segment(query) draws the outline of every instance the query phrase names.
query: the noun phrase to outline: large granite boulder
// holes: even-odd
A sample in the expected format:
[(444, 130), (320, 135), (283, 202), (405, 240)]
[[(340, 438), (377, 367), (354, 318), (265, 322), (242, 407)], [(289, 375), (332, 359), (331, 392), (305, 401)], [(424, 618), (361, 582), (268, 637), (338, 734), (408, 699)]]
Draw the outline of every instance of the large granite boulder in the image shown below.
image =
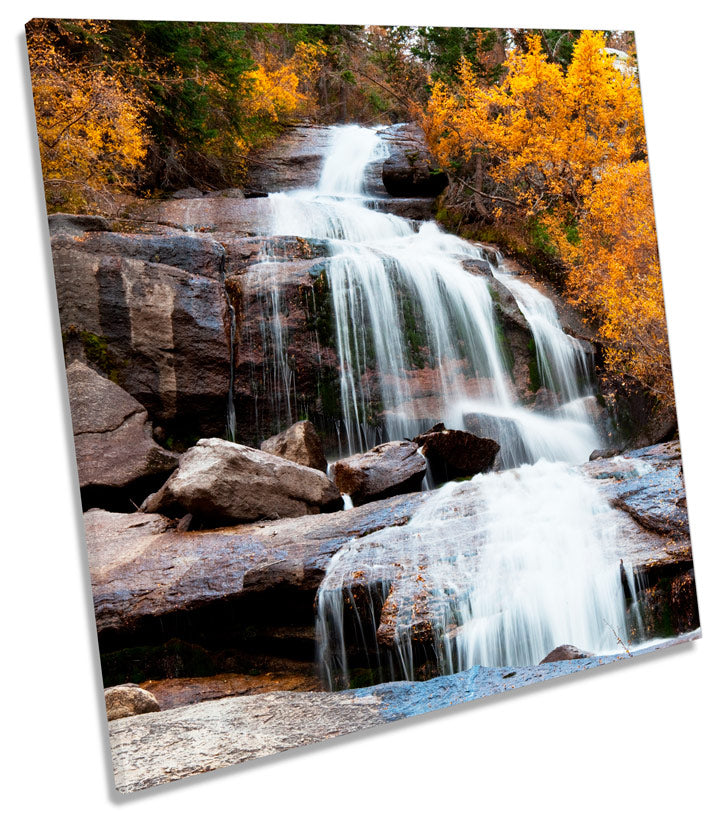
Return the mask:
[(308, 421), (302, 421), (294, 424), (286, 430), (262, 442), (260, 450), (308, 467), (325, 472), (327, 468), (327, 461), (325, 457), (320, 439), (313, 425)]
[(292, 517), (339, 509), (343, 505), (337, 487), (321, 472), (265, 452), (217, 438), (201, 440), (181, 457), (179, 467), (157, 493), (149, 497), (144, 504), (144, 511), (181, 516), (189, 513), (207, 524), (212, 524)]
[(365, 453), (337, 461), (333, 466), (332, 473), (337, 486), (343, 494), (349, 495), (354, 505), (358, 505), (400, 494), (417, 491), (421, 488), (426, 469), (426, 462), (418, 452), (418, 444), (408, 441), (396, 441), (382, 444)]
[(427, 432), (413, 439), (421, 448), (431, 473), (435, 481), (445, 481), (489, 471), (492, 467), (500, 448), (499, 444), (492, 439), (477, 436), (469, 432), (458, 430), (447, 430), (441, 422)]
[[(53, 247), (56, 254), (63, 247), (94, 254), (113, 256), (162, 264), (183, 270), (192, 274), (220, 280), (222, 276), (224, 249), (220, 243), (207, 236), (185, 233), (175, 230), (160, 234), (137, 234), (92, 230), (91, 228), (78, 240), (77, 235), (64, 234), (58, 225), (53, 231), (56, 235), (53, 241)], [(78, 222), (81, 226), (86, 223)]]
[(155, 476), (167, 476), (178, 464), (177, 456), (157, 445), (151, 437), (151, 426), (146, 409), (122, 388), (79, 361), (74, 361), (67, 369), (67, 377), (77, 463), (81, 490), (97, 495), (103, 490), (128, 488), (137, 482)]
[(105, 689), (105, 701), (108, 721), (149, 713), (160, 711), (160, 706), (155, 696), (132, 682)]

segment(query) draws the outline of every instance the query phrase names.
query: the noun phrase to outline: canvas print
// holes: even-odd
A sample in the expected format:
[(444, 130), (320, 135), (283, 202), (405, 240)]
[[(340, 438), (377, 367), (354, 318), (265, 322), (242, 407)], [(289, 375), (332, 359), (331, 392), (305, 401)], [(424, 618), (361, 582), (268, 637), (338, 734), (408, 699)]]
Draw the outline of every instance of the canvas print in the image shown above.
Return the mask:
[(567, 674), (632, 658), (700, 635), (635, 43), (632, 31), (599, 31), (40, 19), (27, 24), (27, 42), (116, 788), (132, 791)]

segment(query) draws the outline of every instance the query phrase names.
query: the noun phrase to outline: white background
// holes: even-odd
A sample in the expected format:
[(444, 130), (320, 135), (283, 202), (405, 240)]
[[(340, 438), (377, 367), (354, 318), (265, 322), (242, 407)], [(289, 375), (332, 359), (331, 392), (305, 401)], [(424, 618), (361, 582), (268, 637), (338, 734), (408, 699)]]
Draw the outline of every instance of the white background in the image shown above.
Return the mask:
[[(3, 805), (8, 816), (109, 815), (190, 817), (216, 815), (349, 817), (459, 815), (532, 816), (708, 816), (716, 813), (717, 744), (718, 556), (717, 514), (720, 503), (716, 428), (720, 355), (718, 234), (718, 125), (717, 16), (708, 3), (560, 2), (507, 2), (484, 6), (418, 2), (343, 4), (240, 3), (42, 2), (15, 4), (4, 10), (4, 105), (2, 168), (5, 220), (2, 272), (2, 506), (2, 688)], [(695, 645), (540, 686), (127, 797), (112, 792), (100, 680), (59, 335), (22, 28), (29, 15), (192, 19), (630, 29), (636, 30), (701, 610), (705, 637)]]

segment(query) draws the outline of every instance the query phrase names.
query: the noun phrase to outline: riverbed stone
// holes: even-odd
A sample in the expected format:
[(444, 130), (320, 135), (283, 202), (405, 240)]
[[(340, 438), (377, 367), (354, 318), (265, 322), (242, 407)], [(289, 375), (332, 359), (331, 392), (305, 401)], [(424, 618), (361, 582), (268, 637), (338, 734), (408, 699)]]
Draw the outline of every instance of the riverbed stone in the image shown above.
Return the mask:
[(108, 721), (130, 717), (142, 714), (160, 711), (160, 706), (155, 696), (150, 692), (132, 683), (128, 683), (105, 689), (105, 701)]
[(554, 662), (573, 660), (586, 658), (594, 656), (592, 652), (588, 652), (568, 644), (558, 646), (548, 653), (544, 658), (539, 661), (539, 664), (544, 664)]
[(337, 461), (332, 468), (333, 479), (342, 493), (350, 496), (354, 505), (360, 505), (367, 502), (419, 490), (426, 471), (426, 462), (418, 452), (418, 444), (410, 441), (395, 441), (379, 445), (368, 452)]
[(293, 517), (341, 508), (342, 502), (337, 487), (321, 472), (265, 452), (217, 438), (203, 439), (181, 456), (178, 469), (158, 491), (145, 502), (144, 511), (180, 516), (189, 513), (210, 525), (244, 521)]

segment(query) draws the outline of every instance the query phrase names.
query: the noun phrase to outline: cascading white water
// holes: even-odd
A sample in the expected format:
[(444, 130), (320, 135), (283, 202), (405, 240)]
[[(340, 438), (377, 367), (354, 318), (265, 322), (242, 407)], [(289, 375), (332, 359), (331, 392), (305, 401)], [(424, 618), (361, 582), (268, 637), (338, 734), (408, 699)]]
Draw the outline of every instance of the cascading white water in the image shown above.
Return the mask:
[[(498, 466), (511, 470), (477, 477), (464, 484), (448, 485), (432, 493), (406, 526), (390, 528), (370, 537), (350, 540), (334, 557), (318, 593), (318, 629), (322, 662), (331, 685), (349, 686), (348, 615), (356, 652), (361, 645), (369, 668), (381, 653), (375, 632), (387, 607), (398, 614), (382, 674), (413, 679), (415, 664), (412, 627), (402, 623), (424, 601), (435, 661), (442, 673), (481, 664), (535, 663), (559, 643), (576, 643), (593, 652), (612, 651), (626, 635), (625, 601), (613, 535), (613, 511), (569, 465), (583, 462), (600, 443), (583, 398), (591, 394), (588, 363), (581, 344), (563, 333), (551, 301), (505, 269), (498, 254), (441, 231), (434, 222), (415, 223), (371, 208), (362, 188), (365, 166), (385, 155), (383, 142), (373, 128), (336, 127), (320, 180), (314, 189), (271, 195), (275, 235), (327, 240), (331, 252), (326, 267), (334, 315), (343, 424), (342, 450), (356, 453), (386, 440), (413, 437), (435, 422), (488, 435), (501, 444)], [(494, 280), (511, 292), (533, 335), (541, 379), (555, 402), (541, 413), (522, 406), (509, 372), (490, 289)], [(291, 408), (291, 383), (280, 385)], [(483, 276), (466, 268), (468, 261), (485, 270)], [(276, 331), (272, 346), (283, 344), (282, 334)], [(270, 311), (281, 309), (269, 298)]]
[[(542, 461), (502, 472), (479, 475), (465, 483), (449, 483), (433, 492), (405, 526), (388, 528), (371, 535), (353, 539), (334, 555), (318, 594), (319, 661), (328, 686), (346, 688), (351, 682), (345, 634), (351, 633), (353, 643), (362, 646), (360, 665), (377, 671), (378, 678), (414, 679), (416, 632), (430, 630), (422, 641), (432, 649), (439, 673), (451, 673), (475, 666), (523, 666), (536, 664), (556, 646), (570, 643), (597, 654), (618, 652), (629, 642), (629, 627), (638, 625), (627, 612), (637, 592), (629, 576), (631, 600), (625, 600), (616, 532), (620, 515), (601, 497), (594, 485), (565, 463)], [(388, 618), (394, 647), (384, 658), (375, 634)]]
[[(453, 428), (466, 428), (465, 415), (478, 415), (487, 433), (501, 442), (500, 462), (505, 467), (544, 458), (581, 462), (599, 444), (595, 430), (582, 410), (571, 418), (541, 417), (520, 407), (504, 359), (487, 278), (470, 273), (462, 262), (480, 259), (504, 283), (510, 278), (497, 267), (497, 255), (442, 231), (430, 221), (417, 228), (408, 220), (371, 209), (362, 193), (364, 169), (369, 162), (383, 157), (384, 143), (372, 129), (349, 126), (336, 128), (319, 184), (315, 189), (272, 195), (275, 234), (330, 240), (331, 254), (326, 267), (334, 310), (345, 445), (347, 454), (369, 448), (384, 440), (413, 437), (440, 419)], [(526, 297), (530, 327), (538, 333), (536, 344), (543, 373), (551, 373), (573, 343), (561, 330), (550, 301), (534, 291), (536, 298)], [(576, 361), (577, 377), (587, 387), (587, 373)], [(534, 319), (545, 303), (544, 323)]]

